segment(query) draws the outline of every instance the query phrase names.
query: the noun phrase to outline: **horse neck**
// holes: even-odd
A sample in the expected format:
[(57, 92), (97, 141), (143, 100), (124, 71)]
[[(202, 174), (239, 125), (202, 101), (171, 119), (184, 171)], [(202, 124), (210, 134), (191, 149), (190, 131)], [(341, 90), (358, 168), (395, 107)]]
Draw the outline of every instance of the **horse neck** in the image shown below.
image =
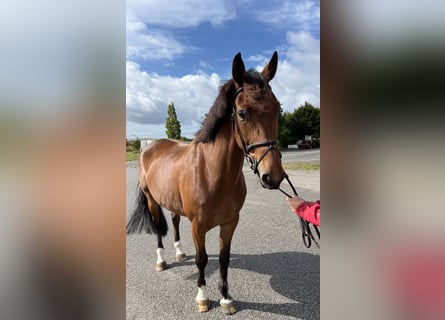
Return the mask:
[(226, 175), (228, 177), (234, 175), (238, 176), (242, 171), (244, 158), (243, 151), (238, 146), (235, 140), (234, 131), (232, 128), (232, 122), (228, 121), (223, 124), (215, 138), (215, 140), (211, 145), (209, 152), (211, 153), (211, 157), (209, 157), (208, 162), (212, 167), (214, 173), (218, 173), (222, 175)]

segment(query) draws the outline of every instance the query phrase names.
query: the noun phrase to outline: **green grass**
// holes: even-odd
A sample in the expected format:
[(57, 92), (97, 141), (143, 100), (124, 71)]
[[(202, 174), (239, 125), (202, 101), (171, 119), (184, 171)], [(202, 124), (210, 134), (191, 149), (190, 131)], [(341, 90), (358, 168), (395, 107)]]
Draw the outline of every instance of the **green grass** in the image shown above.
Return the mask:
[(137, 160), (139, 159), (140, 153), (139, 151), (127, 151), (126, 154), (126, 161), (130, 161)]
[[(315, 170), (320, 170), (320, 164), (318, 163), (298, 162), (292, 162), (288, 163), (284, 163), (282, 167), (286, 170), (310, 170), (308, 171)], [(127, 151), (126, 154), (126, 161), (130, 161), (137, 160), (139, 159), (140, 153), (139, 151)]]
[(299, 162), (292, 162), (288, 163), (283, 163), (283, 168), (286, 170), (320, 170), (320, 165), (319, 163)]

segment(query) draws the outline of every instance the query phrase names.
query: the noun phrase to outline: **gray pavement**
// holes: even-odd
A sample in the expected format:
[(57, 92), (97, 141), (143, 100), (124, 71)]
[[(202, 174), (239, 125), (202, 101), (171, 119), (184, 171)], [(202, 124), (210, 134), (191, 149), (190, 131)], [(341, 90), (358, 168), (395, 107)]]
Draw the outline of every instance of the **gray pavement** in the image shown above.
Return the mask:
[[(257, 179), (246, 165), (244, 169), (248, 190), (246, 201), (240, 213), (240, 221), (233, 237), (228, 280), (231, 294), (235, 300), (238, 311), (230, 319), (319, 319), (319, 279), (320, 250), (315, 246), (307, 249), (302, 242), (298, 219), (290, 210), (283, 195), (277, 191), (266, 190), (261, 187)], [(174, 263), (174, 253), (172, 229), (169, 212), (164, 210), (170, 229), (164, 240), (165, 253), (169, 269), (159, 273), (154, 270), (156, 258), (156, 236), (143, 234), (127, 236), (127, 319), (222, 319), (228, 317), (222, 314), (218, 306), (220, 295), (218, 288), (219, 271), (218, 256), (218, 228), (213, 229), (207, 233), (206, 240), (209, 260), (206, 270), (206, 279), (211, 305), (209, 312), (201, 314), (196, 311), (195, 305), (197, 270), (194, 260), (195, 252), (192, 241), (190, 222), (185, 218), (181, 219), (181, 239), (183, 247), (189, 258), (185, 263)], [(288, 172), (299, 194), (308, 199), (319, 199), (320, 195), (319, 179), (320, 175), (319, 171), (298, 171)], [(130, 213), (135, 197), (138, 170), (136, 162), (127, 162), (127, 218)], [(290, 192), (290, 188), (283, 183), (283, 188)]]

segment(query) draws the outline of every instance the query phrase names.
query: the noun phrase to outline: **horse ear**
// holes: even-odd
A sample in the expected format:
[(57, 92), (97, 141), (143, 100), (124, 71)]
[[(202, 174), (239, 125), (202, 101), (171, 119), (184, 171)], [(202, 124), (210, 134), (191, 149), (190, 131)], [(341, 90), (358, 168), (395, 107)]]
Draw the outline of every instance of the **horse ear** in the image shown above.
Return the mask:
[(232, 71), (232, 75), (233, 79), (235, 82), (239, 87), (243, 86), (245, 74), (245, 66), (243, 61), (241, 57), (241, 53), (239, 52), (240, 53), (236, 54), (233, 60)]
[(274, 78), (277, 69), (278, 57), (277, 50), (276, 52), (275, 50), (271, 59), (267, 65), (264, 68), (262, 72), (262, 75), (267, 82), (268, 82)]

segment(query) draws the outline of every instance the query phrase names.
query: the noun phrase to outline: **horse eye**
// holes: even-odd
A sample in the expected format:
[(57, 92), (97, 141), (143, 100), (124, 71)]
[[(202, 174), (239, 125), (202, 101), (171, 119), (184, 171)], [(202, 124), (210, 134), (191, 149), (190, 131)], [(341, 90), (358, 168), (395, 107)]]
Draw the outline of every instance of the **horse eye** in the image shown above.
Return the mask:
[(237, 112), (238, 115), (241, 121), (244, 121), (242, 122), (246, 121), (247, 117), (246, 111), (245, 110), (241, 110)]

